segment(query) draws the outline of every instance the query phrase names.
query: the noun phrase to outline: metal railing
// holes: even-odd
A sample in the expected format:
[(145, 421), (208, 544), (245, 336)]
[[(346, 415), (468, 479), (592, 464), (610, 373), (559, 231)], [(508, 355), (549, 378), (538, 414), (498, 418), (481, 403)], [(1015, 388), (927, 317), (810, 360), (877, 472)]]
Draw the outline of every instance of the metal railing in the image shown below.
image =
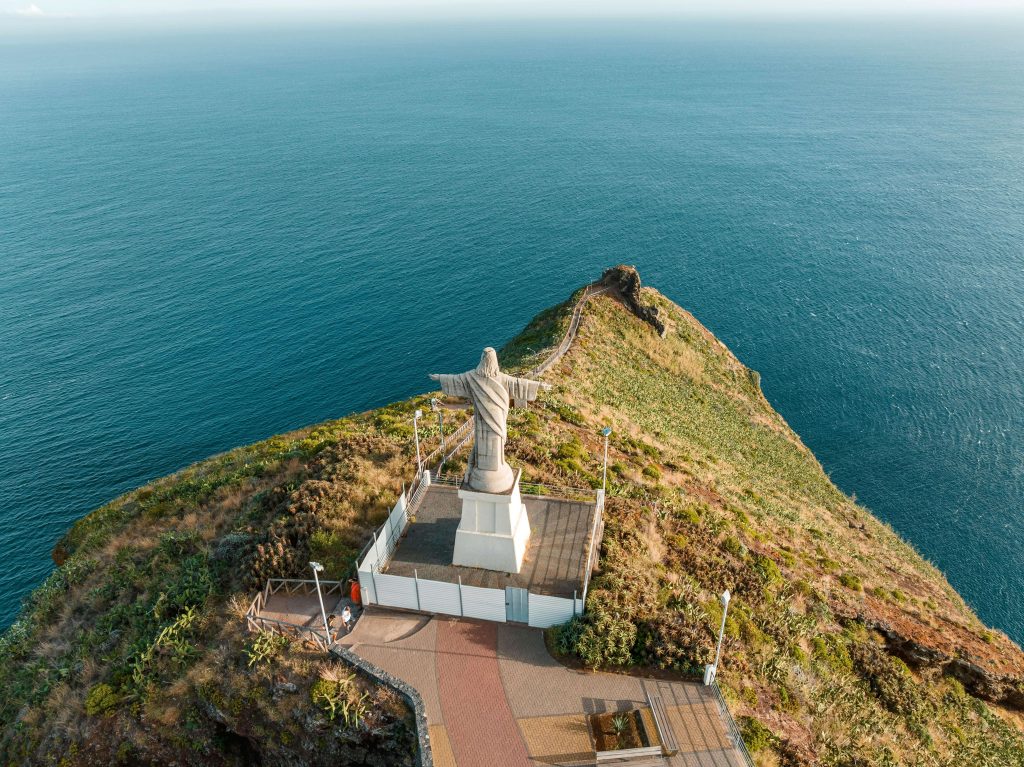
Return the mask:
[[(444, 441), (436, 447), (422, 459), (423, 466), (429, 466), (434, 459), (441, 455), (440, 467), (449, 460), (465, 443), (467, 437), (472, 433), (473, 421), (472, 415), (449, 434), (444, 435)], [(454, 447), (449, 448), (454, 442)]]
[(596, 493), (593, 489), (577, 487), (557, 485), (545, 483), (536, 483), (520, 482), (520, 491), (529, 495), (545, 497), (550, 497), (580, 501), (593, 501), (596, 497)]
[[(549, 497), (581, 501), (594, 501), (599, 493), (591, 488), (587, 488), (557, 485), (545, 483), (536, 483), (520, 482), (520, 492), (534, 496)], [(464, 478), (461, 474), (444, 474), (432, 475), (431, 484), (461, 488)]]
[(717, 681), (712, 681), (711, 687), (722, 718), (726, 724), (729, 740), (744, 760), (747, 767), (755, 767), (754, 761), (743, 740), (738, 727), (728, 707)]
[(597, 543), (603, 536), (604, 522), (603, 516), (605, 503), (605, 493), (603, 489), (597, 492), (597, 500), (593, 523), (588, 548), (588, 555), (586, 567), (584, 574), (584, 583), (582, 595), (584, 610), (586, 609), (586, 599), (593, 568), (593, 558), (595, 554)]
[(582, 317), (582, 310), (587, 300), (594, 296), (602, 294), (607, 291), (608, 287), (597, 288), (593, 285), (588, 285), (574, 307), (569, 327), (557, 349), (542, 362), (529, 371), (527, 375), (533, 377), (540, 377), (554, 366), (568, 350), (575, 339)]
[[(299, 579), (280, 579), (274, 578), (268, 580), (265, 586), (252, 601), (245, 615), (246, 625), (251, 632), (268, 631), (311, 641), (326, 651), (330, 645), (322, 630), (261, 615), (271, 596), (283, 590), (288, 595), (298, 592), (305, 594), (316, 593), (316, 581)], [(321, 593), (325, 595), (336, 593), (344, 595), (344, 583), (340, 581), (320, 581)]]
[(447, 486), (461, 487), (464, 477), (463, 475), (457, 474), (439, 474), (435, 476), (432, 475), (431, 484)]
[(474, 416), (470, 416), (460, 427), (447, 437), (447, 443), (455, 442), (455, 445), (442, 456), (442, 459), (438, 466), (438, 474), (443, 468), (445, 464), (460, 451), (473, 435), (474, 420)]

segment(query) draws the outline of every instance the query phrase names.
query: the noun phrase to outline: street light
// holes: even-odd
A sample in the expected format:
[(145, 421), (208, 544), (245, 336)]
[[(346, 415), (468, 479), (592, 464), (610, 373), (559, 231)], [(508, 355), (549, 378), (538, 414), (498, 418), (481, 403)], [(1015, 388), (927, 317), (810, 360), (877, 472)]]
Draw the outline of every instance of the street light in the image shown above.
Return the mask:
[(309, 564), (313, 570), (316, 587), (326, 634), (328, 649), (332, 641), (330, 630), (322, 597), (318, 575), (325, 568), (318, 562), (312, 560)]
[(706, 666), (704, 681), (705, 685), (709, 685), (715, 680), (720, 659), (726, 621), (728, 607), (731, 597), (730, 592), (727, 590), (721, 595), (720, 600), (723, 610), (722, 620), (718, 640), (714, 664)]
[(422, 415), (422, 411), (418, 408), (414, 414), (414, 432), (417, 460), (417, 467), (418, 471), (422, 468), (422, 464), (419, 439), (418, 434), (418, 420)]
[(446, 450), (445, 439), (443, 425), (443, 411), (440, 407), (436, 398), (431, 398), (431, 409), (438, 413), (442, 459)]
[(611, 427), (604, 427), (601, 432), (604, 437), (604, 458), (602, 484), (602, 491), (606, 491), (607, 471), (608, 450), (609, 438), (612, 432)]

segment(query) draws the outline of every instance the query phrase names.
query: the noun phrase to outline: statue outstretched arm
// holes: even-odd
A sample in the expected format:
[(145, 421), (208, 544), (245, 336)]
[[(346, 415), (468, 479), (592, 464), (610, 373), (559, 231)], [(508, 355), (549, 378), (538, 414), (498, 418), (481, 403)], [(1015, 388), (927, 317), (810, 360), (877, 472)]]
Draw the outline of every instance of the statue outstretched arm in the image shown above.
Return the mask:
[(527, 402), (534, 401), (540, 391), (547, 391), (552, 388), (550, 384), (525, 378), (519, 378), (506, 375), (505, 384), (510, 396), (515, 403), (517, 407), (521, 407)]
[(429, 377), (433, 380), (441, 383), (441, 389), (445, 394), (453, 396), (467, 398), (472, 395), (467, 384), (465, 383), (464, 376), (460, 374), (446, 375), (448, 374), (430, 374)]

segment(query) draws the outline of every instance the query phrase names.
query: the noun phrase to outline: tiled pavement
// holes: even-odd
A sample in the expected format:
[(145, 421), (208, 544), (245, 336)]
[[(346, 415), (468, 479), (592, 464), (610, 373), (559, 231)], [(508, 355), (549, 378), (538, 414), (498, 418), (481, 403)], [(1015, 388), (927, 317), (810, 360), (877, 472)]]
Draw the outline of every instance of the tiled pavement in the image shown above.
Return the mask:
[[(316, 594), (288, 593), (279, 592), (271, 595), (258, 616), (312, 629), (320, 633), (323, 627), (323, 619), (320, 609), (320, 602)], [(341, 615), (345, 606), (349, 606), (355, 619), (362, 613), (362, 607), (354, 603), (346, 596), (332, 595), (324, 599), (324, 607), (334, 635), (343, 634)]]
[(437, 625), (436, 667), (442, 711), (455, 762), (460, 765), (492, 765), (496, 767), (518, 767), (529, 762), (528, 754), (509, 706), (503, 687), (496, 653), (498, 624), (479, 621), (459, 621), (441, 620)]
[(510, 585), (529, 589), (532, 593), (568, 597), (582, 590), (588, 551), (588, 541), (596, 508), (595, 504), (543, 497), (523, 496), (532, 530), (520, 574), (510, 574), (478, 568), (455, 566), (452, 562), (456, 533), (461, 517), (461, 502), (454, 487), (431, 484), (416, 511), (415, 520), (407, 529), (386, 569), (388, 574), (454, 583), (460, 580), (464, 585), (502, 589)]
[(372, 608), (363, 615), (352, 634), (340, 640), (358, 654), (415, 686), (424, 700), (435, 762), (440, 767), (463, 767), (519, 765), (563, 765), (567, 767), (594, 763), (585, 716), (589, 713), (628, 709), (646, 703), (645, 691), (662, 697), (680, 752), (665, 762), (672, 767), (742, 767), (743, 761), (727, 737), (725, 724), (712, 695), (699, 684), (570, 670), (553, 660), (545, 649), (542, 631), (520, 626), (383, 611)]

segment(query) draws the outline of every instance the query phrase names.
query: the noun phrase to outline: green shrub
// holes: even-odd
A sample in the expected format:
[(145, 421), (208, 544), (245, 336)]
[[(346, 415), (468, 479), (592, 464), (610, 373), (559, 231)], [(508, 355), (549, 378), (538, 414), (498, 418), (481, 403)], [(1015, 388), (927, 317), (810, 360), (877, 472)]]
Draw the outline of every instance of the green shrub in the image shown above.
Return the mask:
[(682, 509), (677, 512), (677, 516), (683, 520), (691, 524), (696, 525), (700, 525), (702, 514), (709, 510), (707, 504), (701, 503), (691, 503), (685, 505)]
[(775, 584), (780, 583), (784, 580), (781, 572), (776, 564), (770, 557), (763, 555), (758, 555), (755, 560), (753, 568), (764, 582), (768, 584)]
[(120, 698), (109, 684), (103, 683), (98, 683), (90, 688), (86, 696), (84, 705), (86, 714), (93, 716), (109, 713), (118, 705)]
[(250, 668), (256, 665), (262, 665), (268, 663), (280, 655), (283, 650), (288, 644), (288, 639), (281, 635), (267, 631), (260, 631), (250, 643), (245, 647), (244, 652), (248, 660), (246, 665)]
[(657, 481), (661, 479), (662, 475), (661, 471), (657, 466), (650, 464), (645, 467), (642, 471), (643, 475), (653, 480)]
[(333, 723), (339, 716), (347, 727), (353, 728), (362, 724), (370, 710), (368, 704), (369, 694), (359, 690), (351, 677), (332, 677), (318, 679), (310, 688), (311, 701), (323, 711)]
[(577, 654), (577, 650), (580, 639), (587, 625), (587, 620), (582, 616), (574, 616), (571, 620), (555, 629), (554, 643), (556, 651), (562, 655), (573, 655)]
[(825, 635), (812, 638), (812, 653), (815, 659), (836, 671), (850, 673), (853, 668), (853, 662), (846, 644), (840, 636), (836, 635)]
[(309, 543), (311, 559), (323, 564), (325, 572), (323, 578), (342, 580), (353, 568), (356, 551), (344, 541), (342, 537), (335, 532), (324, 530), (317, 530), (310, 536)]
[(847, 588), (856, 591), (862, 591), (862, 584), (860, 579), (857, 575), (850, 573), (844, 573), (839, 576), (840, 583)]
[(739, 722), (743, 740), (750, 751), (757, 752), (773, 747), (778, 741), (778, 737), (767, 727), (754, 717), (740, 717)]
[(574, 408), (566, 404), (559, 404), (552, 405), (552, 410), (563, 420), (570, 424), (577, 426), (583, 426), (586, 422), (582, 415)]
[(573, 622), (567, 625), (567, 633), (563, 634), (566, 649), (570, 647), (570, 642), (574, 643), (573, 654), (577, 655), (588, 668), (630, 665), (633, 649), (637, 636), (637, 628), (631, 621), (603, 611), (598, 611), (581, 619), (582, 627), (568, 628)]
[(722, 548), (727, 552), (740, 559), (745, 558), (748, 552), (747, 547), (734, 536), (727, 536), (722, 544)]

